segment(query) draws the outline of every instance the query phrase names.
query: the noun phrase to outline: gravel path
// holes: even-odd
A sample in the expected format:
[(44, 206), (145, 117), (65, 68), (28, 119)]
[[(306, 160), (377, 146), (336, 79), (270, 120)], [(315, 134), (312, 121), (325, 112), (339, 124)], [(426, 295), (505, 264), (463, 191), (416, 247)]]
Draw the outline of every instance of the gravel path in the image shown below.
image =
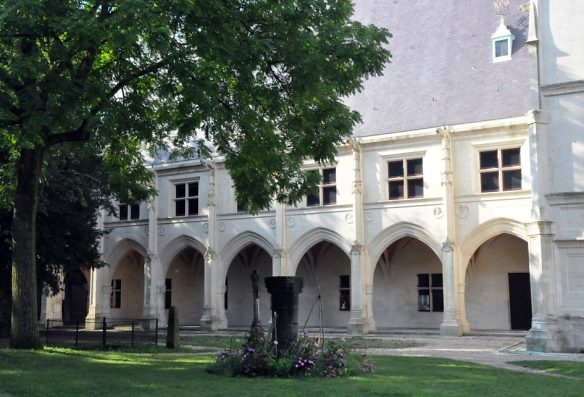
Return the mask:
[(413, 342), (421, 345), (415, 347), (391, 349), (377, 348), (365, 350), (368, 354), (377, 355), (438, 357), (481, 364), (523, 372), (551, 375), (550, 373), (541, 370), (528, 368), (513, 364), (514, 361), (537, 360), (559, 360), (584, 362), (584, 354), (546, 353), (526, 352), (525, 347), (525, 338), (521, 336), (474, 336), (452, 337), (417, 335), (397, 336), (376, 336), (376, 338), (400, 341), (404, 343)]

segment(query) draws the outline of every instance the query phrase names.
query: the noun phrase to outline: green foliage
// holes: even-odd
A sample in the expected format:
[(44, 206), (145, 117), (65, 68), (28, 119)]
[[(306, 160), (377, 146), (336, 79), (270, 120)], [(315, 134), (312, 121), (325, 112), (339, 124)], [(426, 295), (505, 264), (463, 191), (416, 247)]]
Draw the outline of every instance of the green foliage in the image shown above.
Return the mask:
[(251, 377), (264, 376), (287, 377), (326, 377), (333, 378), (347, 376), (353, 372), (370, 373), (374, 371), (374, 365), (365, 356), (361, 356), (353, 362), (348, 361), (348, 348), (343, 342), (336, 340), (323, 340), (312, 338), (305, 332), (284, 351), (278, 351), (260, 325), (251, 328), (246, 343), (239, 349), (226, 349), (219, 354), (214, 363), (207, 368), (207, 372), (228, 376), (244, 376)]
[(92, 140), (109, 165), (127, 173), (134, 173), (144, 185), (148, 178), (138, 170), (142, 165), (142, 150), (166, 148), (168, 143), (181, 148), (195, 141), (198, 148), (191, 156), (208, 152), (201, 139), (213, 144), (219, 153), (224, 155), (238, 193), (238, 199), (252, 211), (268, 207), (273, 198), (286, 202), (297, 202), (314, 183), (301, 169), (304, 160), (310, 157), (320, 163), (333, 161), (337, 145), (350, 135), (352, 126), (361, 119), (343, 104), (341, 98), (359, 91), (365, 78), (381, 74), (390, 53), (381, 47), (389, 37), (388, 31), (351, 20), (352, 6), (350, 0), (250, 1), (243, 0), (159, 1), (135, 0), (75, 1), (5, 0), (0, 5), (0, 137), (3, 147), (8, 141), (17, 154), (21, 148), (49, 148), (62, 142), (85, 142)]

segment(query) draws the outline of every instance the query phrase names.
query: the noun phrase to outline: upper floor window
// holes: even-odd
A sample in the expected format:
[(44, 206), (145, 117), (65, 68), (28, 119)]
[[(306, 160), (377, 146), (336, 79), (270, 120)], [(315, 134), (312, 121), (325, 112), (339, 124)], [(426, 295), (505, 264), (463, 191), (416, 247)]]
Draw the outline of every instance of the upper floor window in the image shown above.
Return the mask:
[(516, 190), (521, 190), (521, 169), (520, 148), (512, 148), (508, 149), (499, 149), (480, 152), (480, 170), (481, 192), (492, 192)]
[(311, 171), (312, 172), (321, 172), (322, 182), (318, 187), (318, 191), (307, 195), (307, 206), (319, 206), (336, 204), (336, 198), (337, 194), (336, 185), (336, 168), (327, 168)]
[(414, 198), (423, 197), (423, 163), (422, 158), (417, 158), (413, 159), (405, 159), (388, 162), (388, 198), (391, 200), (395, 199)]
[(139, 219), (140, 217), (140, 208), (139, 204), (131, 204), (133, 205), (125, 204), (120, 204), (119, 207), (119, 217), (120, 221), (133, 220)]
[(198, 182), (186, 182), (184, 183), (179, 183), (175, 184), (175, 216), (180, 216), (197, 215), (199, 210), (199, 186)]

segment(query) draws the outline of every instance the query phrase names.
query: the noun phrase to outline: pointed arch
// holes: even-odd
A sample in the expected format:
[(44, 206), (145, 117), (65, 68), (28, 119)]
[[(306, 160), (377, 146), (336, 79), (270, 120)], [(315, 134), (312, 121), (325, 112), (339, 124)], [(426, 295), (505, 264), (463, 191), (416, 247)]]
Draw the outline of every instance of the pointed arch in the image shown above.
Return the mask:
[(176, 256), (184, 249), (189, 247), (194, 249), (202, 255), (204, 255), (206, 251), (206, 247), (199, 241), (192, 237), (186, 235), (182, 235), (177, 237), (168, 243), (166, 245), (161, 251), (160, 260), (162, 267), (162, 274), (166, 274), (171, 263)]
[(492, 238), (502, 234), (509, 234), (528, 242), (528, 239), (526, 227), (524, 223), (508, 218), (497, 218), (486, 222), (478, 226), (474, 229), (466, 236), (461, 245), (462, 264), (464, 268), (464, 272), (461, 274), (466, 274), (466, 268), (471, 257), (478, 248), (487, 241)]
[(240, 251), (249, 245), (255, 244), (263, 249), (271, 256), (274, 254), (274, 244), (264, 237), (254, 232), (247, 231), (242, 233), (241, 233), (234, 237), (225, 244), (222, 253), (222, 257), (227, 266), (229, 265)]
[(417, 239), (429, 247), (439, 259), (441, 256), (441, 244), (437, 237), (420, 226), (409, 222), (399, 222), (385, 229), (374, 238), (369, 245), (369, 253), (372, 260), (370, 265), (374, 267), (370, 273), (372, 275), (378, 260), (381, 256), (387, 247), (402, 238), (407, 237), (411, 237)]
[(289, 251), (289, 257), (291, 268), (291, 275), (296, 274), (300, 261), (304, 255), (310, 248), (319, 243), (325, 241), (329, 242), (335, 245), (349, 257), (350, 257), (351, 243), (349, 242), (336, 232), (325, 228), (318, 227), (311, 230), (304, 234), (291, 245)]
[(139, 253), (145, 260), (148, 256), (147, 251), (140, 243), (135, 240), (128, 238), (126, 238), (121, 240), (114, 245), (105, 259), (105, 262), (110, 265), (110, 274), (113, 274), (116, 268), (121, 260), (129, 251), (133, 250)]

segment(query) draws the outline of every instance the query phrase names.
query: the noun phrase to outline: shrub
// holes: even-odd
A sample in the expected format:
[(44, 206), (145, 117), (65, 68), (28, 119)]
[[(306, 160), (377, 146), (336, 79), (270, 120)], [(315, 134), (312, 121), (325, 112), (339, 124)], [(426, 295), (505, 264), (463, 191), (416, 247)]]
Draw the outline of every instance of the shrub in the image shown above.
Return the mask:
[(337, 377), (349, 375), (352, 371), (366, 373), (374, 372), (373, 363), (362, 355), (353, 366), (349, 365), (347, 358), (349, 350), (345, 344), (334, 340), (325, 340), (309, 337), (306, 331), (285, 351), (277, 351), (277, 345), (271, 342), (260, 325), (251, 328), (245, 344), (238, 350), (229, 349), (225, 350), (218, 355), (214, 363), (207, 368), (208, 372), (230, 376), (246, 376), (250, 377), (261, 376), (291, 377), (295, 376), (318, 377)]

